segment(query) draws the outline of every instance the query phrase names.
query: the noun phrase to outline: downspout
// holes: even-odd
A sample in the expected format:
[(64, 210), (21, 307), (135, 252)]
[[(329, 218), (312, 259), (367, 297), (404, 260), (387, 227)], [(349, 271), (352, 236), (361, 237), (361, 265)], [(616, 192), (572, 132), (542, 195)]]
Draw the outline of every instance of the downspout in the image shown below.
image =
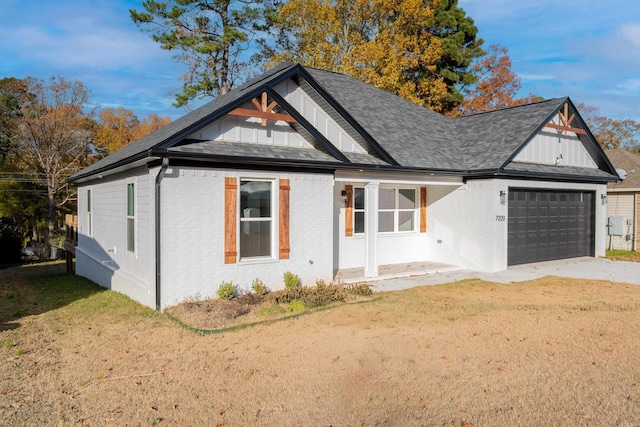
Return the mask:
[(155, 180), (155, 261), (155, 308), (157, 311), (161, 310), (161, 231), (161, 207), (160, 184), (166, 173), (166, 171), (169, 165), (169, 159), (164, 156), (160, 170)]

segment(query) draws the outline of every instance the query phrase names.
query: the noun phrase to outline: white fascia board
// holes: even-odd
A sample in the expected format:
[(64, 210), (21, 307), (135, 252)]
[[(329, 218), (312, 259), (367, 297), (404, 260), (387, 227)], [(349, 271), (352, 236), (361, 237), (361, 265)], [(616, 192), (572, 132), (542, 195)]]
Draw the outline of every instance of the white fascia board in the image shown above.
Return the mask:
[(159, 160), (161, 157), (145, 157), (134, 162), (128, 163), (121, 166), (110, 169), (100, 172), (95, 172), (85, 177), (75, 180), (74, 185), (82, 185), (87, 182), (91, 181), (100, 180), (109, 176), (135, 169), (145, 165), (155, 160)]
[(379, 182), (385, 184), (414, 185), (430, 185), (453, 186), (463, 186), (463, 178), (459, 176), (438, 175), (433, 173), (415, 174), (381, 173), (366, 171), (361, 172), (355, 171), (341, 171), (339, 170), (335, 172), (334, 179), (337, 182)]

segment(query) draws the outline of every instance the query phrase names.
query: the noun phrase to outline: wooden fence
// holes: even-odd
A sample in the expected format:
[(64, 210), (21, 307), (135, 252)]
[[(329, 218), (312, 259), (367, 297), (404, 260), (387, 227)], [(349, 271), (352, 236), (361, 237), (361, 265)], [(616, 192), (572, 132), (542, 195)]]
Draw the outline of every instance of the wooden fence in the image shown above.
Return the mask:
[(78, 217), (75, 215), (67, 214), (65, 217), (65, 224), (66, 236), (64, 245), (66, 264), (66, 270), (67, 274), (71, 274), (75, 273), (75, 267), (74, 263), (75, 253), (75, 249), (78, 244)]

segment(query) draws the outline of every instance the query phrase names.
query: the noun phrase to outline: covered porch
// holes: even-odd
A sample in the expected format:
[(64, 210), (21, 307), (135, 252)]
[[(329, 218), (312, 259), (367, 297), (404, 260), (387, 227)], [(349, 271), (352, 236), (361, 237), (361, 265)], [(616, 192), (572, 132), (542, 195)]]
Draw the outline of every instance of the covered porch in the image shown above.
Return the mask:
[(335, 175), (335, 226), (334, 280), (344, 283), (350, 283), (429, 274), (445, 271), (457, 271), (459, 267), (444, 263), (429, 260), (440, 248), (441, 243), (431, 230), (438, 220), (428, 216), (427, 208), (463, 185), (462, 178), (454, 175), (373, 173), (369, 172), (337, 171)]
[(458, 266), (427, 261), (423, 262), (417, 262), (394, 264), (378, 265), (378, 275), (373, 277), (366, 276), (364, 267), (360, 268), (349, 268), (338, 270), (334, 279), (335, 283), (351, 284), (353, 283), (368, 282), (380, 280), (419, 276), (458, 271), (463, 269)]

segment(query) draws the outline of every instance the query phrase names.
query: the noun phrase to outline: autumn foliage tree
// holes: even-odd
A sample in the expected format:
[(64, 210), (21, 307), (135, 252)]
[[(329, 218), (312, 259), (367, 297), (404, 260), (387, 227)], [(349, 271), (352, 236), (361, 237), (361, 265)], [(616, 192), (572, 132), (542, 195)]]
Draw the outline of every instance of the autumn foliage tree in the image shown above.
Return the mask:
[(434, 16), (434, 10), (422, 0), (291, 0), (281, 6), (277, 23), (278, 37), (275, 48), (264, 52), (268, 58), (267, 65), (273, 65), (282, 61), (296, 62), (307, 66), (344, 73), (378, 87), (435, 110), (441, 110), (448, 88), (442, 78), (434, 73), (427, 76), (419, 74), (421, 69), (434, 72), (442, 53), (440, 42), (429, 33), (429, 26)]
[(172, 120), (168, 117), (160, 117), (156, 114), (151, 114), (140, 122), (139, 118), (130, 110), (120, 107), (116, 109), (110, 108), (102, 110), (99, 114), (98, 121), (94, 143), (99, 149), (104, 149), (108, 153), (112, 153), (124, 147), (169, 123)]
[(29, 96), (23, 99), (15, 123), (17, 128), (11, 152), (34, 182), (42, 182), (46, 195), (49, 239), (54, 236), (57, 210), (68, 203), (72, 195), (65, 181), (67, 177), (88, 164), (92, 148), (93, 132), (93, 111), (85, 111), (89, 96), (89, 90), (79, 81), (68, 81), (61, 77), (51, 77), (47, 82), (29, 77), (24, 80)]
[(491, 45), (487, 55), (474, 64), (472, 68), (473, 72), (480, 76), (479, 81), (471, 87), (464, 90), (465, 94), (465, 99), (460, 108), (462, 114), (471, 114), (515, 106), (537, 101), (539, 97), (533, 95), (523, 98), (515, 98), (521, 87), (518, 75), (511, 70), (511, 61), (506, 48), (496, 45)]
[(606, 149), (610, 149), (625, 148), (636, 152), (640, 152), (640, 123), (630, 118), (617, 120), (604, 116), (599, 116), (597, 108), (582, 103), (577, 105), (577, 107), (595, 137), (601, 146)]

